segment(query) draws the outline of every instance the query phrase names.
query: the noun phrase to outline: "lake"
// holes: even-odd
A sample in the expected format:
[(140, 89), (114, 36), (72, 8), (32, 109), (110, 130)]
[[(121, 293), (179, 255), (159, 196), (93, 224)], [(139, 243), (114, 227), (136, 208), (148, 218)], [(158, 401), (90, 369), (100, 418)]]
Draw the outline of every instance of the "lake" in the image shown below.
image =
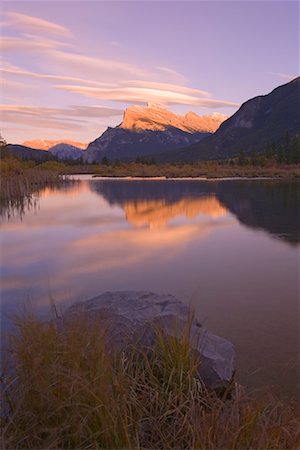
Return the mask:
[(77, 183), (57, 190), (45, 189), (26, 202), (9, 211), (2, 207), (1, 235), (2, 289), (1, 297), (2, 331), (9, 329), (9, 319), (24, 303), (31, 303), (44, 315), (49, 312), (49, 298), (53, 297), (61, 309), (73, 302), (88, 299), (107, 290), (144, 290), (173, 294), (195, 308), (199, 319), (212, 331), (231, 340), (237, 350), (238, 378), (243, 384), (253, 387), (269, 386), (282, 397), (295, 396), (299, 380), (299, 220), (300, 182), (265, 180), (137, 180), (98, 179), (82, 175)]

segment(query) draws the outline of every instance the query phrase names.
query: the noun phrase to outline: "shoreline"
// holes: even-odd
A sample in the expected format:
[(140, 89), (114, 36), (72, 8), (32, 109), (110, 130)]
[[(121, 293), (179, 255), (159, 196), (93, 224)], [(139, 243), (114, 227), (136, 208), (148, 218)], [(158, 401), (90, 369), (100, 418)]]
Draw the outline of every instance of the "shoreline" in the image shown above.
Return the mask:
[(96, 178), (104, 180), (128, 180), (133, 181), (137, 180), (166, 181), (194, 181), (226, 181), (243, 180), (247, 181), (264, 180), (292, 180), (299, 181), (300, 177), (296, 176), (295, 177), (287, 176), (233, 176), (229, 177), (223, 176), (215, 177), (211, 176), (204, 177), (200, 176), (190, 177), (179, 177), (160, 176), (162, 177), (154, 176), (125, 176), (103, 175), (93, 174), (79, 173), (70, 175), (91, 175), (92, 178)]
[(126, 164), (121, 163), (117, 165), (96, 165), (86, 166), (84, 165), (66, 166), (62, 169), (62, 173), (69, 175), (89, 174), (96, 178), (146, 179), (157, 179), (166, 180), (170, 179), (197, 180), (230, 179), (300, 179), (300, 165), (285, 165), (281, 166), (275, 165), (262, 167), (256, 166), (242, 166), (220, 165), (215, 163), (174, 165), (164, 164), (160, 165), (134, 164), (136, 163)]

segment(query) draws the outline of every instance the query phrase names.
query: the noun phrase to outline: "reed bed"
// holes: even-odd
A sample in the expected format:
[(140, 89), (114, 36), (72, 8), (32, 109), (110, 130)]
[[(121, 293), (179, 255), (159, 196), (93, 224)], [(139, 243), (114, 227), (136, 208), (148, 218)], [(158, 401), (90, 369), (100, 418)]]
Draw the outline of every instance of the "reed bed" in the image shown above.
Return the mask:
[[(156, 177), (179, 178), (193, 178), (202, 177), (211, 179), (224, 177), (235, 178), (244, 177), (251, 178), (262, 177), (271, 178), (294, 179), (299, 180), (300, 176), (300, 164), (288, 165), (271, 164), (261, 167), (252, 165), (242, 166), (226, 164), (221, 164), (211, 161), (205, 162), (183, 163), (166, 164), (168, 163), (156, 164), (120, 163), (112, 163), (107, 166), (103, 165), (93, 166), (91, 171), (97, 176), (102, 176), (123, 177), (127, 176), (136, 177)], [(84, 167), (77, 166), (65, 168), (67, 173), (83, 173)]]
[(196, 376), (199, 360), (191, 348), (188, 333), (180, 339), (167, 337), (162, 330), (155, 328), (157, 346), (149, 353), (137, 343), (122, 351), (114, 351), (107, 346), (106, 331), (100, 323), (92, 325), (81, 320), (42, 322), (31, 313), (15, 319), (16, 331), (10, 338), (6, 361), (9, 375), (2, 377), (2, 426), (3, 448), (8, 449), (146, 449), (257, 450), (296, 450), (300, 443), (300, 423), (294, 407), (281, 404), (269, 395), (258, 393), (248, 394), (243, 389), (231, 387), (222, 396), (207, 390)]
[(0, 162), (0, 173), (1, 177), (0, 190), (0, 215), (8, 219), (15, 214), (22, 217), (25, 211), (35, 207), (37, 203), (37, 197), (33, 196), (38, 193), (47, 186), (54, 189), (67, 185), (72, 181), (62, 174), (62, 169), (63, 165), (55, 162), (49, 162), (35, 166), (32, 162), (23, 162), (16, 159), (6, 159)]

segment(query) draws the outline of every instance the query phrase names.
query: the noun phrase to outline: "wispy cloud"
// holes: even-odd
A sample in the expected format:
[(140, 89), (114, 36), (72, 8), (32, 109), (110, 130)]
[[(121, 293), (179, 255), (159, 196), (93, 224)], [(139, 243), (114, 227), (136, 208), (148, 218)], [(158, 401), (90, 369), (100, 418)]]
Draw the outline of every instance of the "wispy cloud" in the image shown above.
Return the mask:
[[(2, 37), (0, 43), (0, 47), (1, 51), (10, 51), (8, 52), (15, 51), (19, 52), (22, 51), (30, 51), (28, 52), (37, 51), (42, 51), (51, 49), (55, 49), (61, 46), (64, 47), (67, 45), (65, 43), (54, 40), (44, 38), (42, 39), (38, 36), (34, 36), (30, 36), (14, 37)], [(66, 46), (70, 46), (69, 44)]]
[(188, 81), (186, 77), (182, 74), (175, 70), (171, 68), (162, 66), (158, 66), (157, 69), (162, 72), (170, 76), (179, 83), (185, 83)]
[(4, 61), (3, 60), (2, 66), (0, 70), (3, 74), (13, 75), (14, 76), (44, 80), (55, 81), (66, 81), (80, 83), (88, 84), (103, 87), (113, 87), (116, 85), (112, 83), (103, 83), (96, 81), (91, 80), (78, 77), (62, 75), (39, 73), (27, 70), (17, 66), (12, 65)]
[(297, 77), (299, 75), (292, 75), (284, 73), (278, 72), (270, 72), (270, 74), (278, 76), (278, 77), (287, 81), (291, 81)]
[(69, 52), (60, 50), (57, 49), (49, 52), (48, 56), (51, 61), (52, 65), (56, 64), (61, 68), (70, 71), (75, 71), (78, 73), (90, 74), (92, 78), (96, 75), (101, 80), (105, 81), (125, 78), (140, 77), (145, 79), (149, 77), (150, 75), (149, 71), (137, 65), (128, 63), (123, 61), (105, 58), (87, 56), (82, 54)]
[(148, 87), (146, 82), (143, 87), (117, 87), (112, 89), (110, 88), (100, 88), (87, 86), (71, 85), (55, 85), (56, 88), (90, 97), (98, 99), (131, 103), (144, 103), (149, 101), (167, 104), (188, 105), (200, 106), (208, 108), (220, 108), (225, 106), (236, 107), (239, 105), (233, 102), (194, 96), (178, 92), (174, 90), (157, 89)]
[(68, 108), (51, 108), (35, 106), (11, 105), (0, 105), (0, 113), (1, 121), (5, 123), (21, 124), (36, 128), (51, 128), (59, 130), (73, 131), (84, 130), (89, 124), (88, 119), (93, 118), (99, 119), (122, 115), (122, 110), (107, 107), (95, 106), (77, 106), (75, 105)]
[(12, 105), (0, 105), (0, 113), (18, 113), (26, 115), (39, 116), (39, 115), (48, 116), (59, 116), (92, 117), (105, 117), (116, 116), (122, 114), (123, 110), (108, 107), (100, 106), (79, 106), (75, 105), (67, 108), (51, 108), (36, 106)]
[(136, 80), (131, 80), (127, 82), (120, 83), (120, 85), (127, 87), (147, 88), (152, 89), (158, 90), (169, 91), (188, 95), (193, 96), (210, 97), (211, 95), (209, 92), (202, 90), (191, 88), (185, 86), (168, 83), (156, 82)]
[(72, 37), (71, 31), (67, 28), (63, 26), (53, 22), (43, 19), (19, 13), (15, 12), (6, 12), (5, 16), (6, 20), (2, 23), (2, 27), (13, 27), (21, 31), (37, 32), (41, 32), (54, 35), (60, 35), (66, 37)]
[[(108, 124), (113, 124), (107, 119), (121, 115), (121, 109), (112, 107), (115, 102), (123, 103), (122, 109), (132, 103), (154, 102), (169, 105), (186, 105), (210, 108), (237, 107), (236, 103), (226, 100), (215, 99), (211, 93), (204, 90), (187, 86), (188, 82), (185, 76), (174, 68), (157, 62), (151, 65), (151, 60), (143, 62), (125, 59), (118, 41), (109, 41), (106, 45), (113, 47), (112, 54), (119, 53), (117, 57), (107, 57), (98, 50), (97, 55), (84, 52), (81, 41), (77, 41), (70, 29), (59, 23), (11, 11), (5, 13), (3, 27), (8, 29), (8, 35), (3, 37), (0, 44), (1, 52), (6, 55), (7, 61), (2, 61), (0, 71), (3, 77), (3, 85), (8, 89), (3, 89), (2, 102), (7, 104), (1, 108), (0, 113), (3, 121), (10, 127), (15, 124), (25, 127), (33, 133), (36, 128), (59, 130), (79, 130), (85, 128), (85, 139), (97, 132), (103, 131)], [(40, 103), (55, 105), (57, 101), (58, 107), (29, 106), (34, 103), (37, 95)], [(77, 103), (76, 96), (82, 97), (78, 103), (87, 103), (87, 106), (68, 106)], [(22, 97), (25, 104), (20, 106), (15, 98)], [(100, 105), (94, 106), (95, 100), (101, 101)], [(15, 106), (9, 105), (14, 102)]]

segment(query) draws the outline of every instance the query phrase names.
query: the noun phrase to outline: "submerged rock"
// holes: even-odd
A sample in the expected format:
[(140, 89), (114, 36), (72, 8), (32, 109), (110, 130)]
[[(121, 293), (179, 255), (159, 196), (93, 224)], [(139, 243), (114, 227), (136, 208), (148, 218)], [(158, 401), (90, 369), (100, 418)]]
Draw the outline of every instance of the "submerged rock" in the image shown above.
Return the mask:
[(106, 292), (92, 299), (74, 304), (64, 312), (63, 320), (68, 320), (78, 316), (90, 320), (102, 321), (109, 325), (108, 332), (108, 339), (109, 345), (122, 349), (130, 342), (138, 342), (146, 347), (155, 346), (155, 334), (153, 325), (158, 324), (167, 335), (178, 336), (186, 330), (189, 324), (191, 344), (194, 349), (200, 356), (199, 376), (208, 388), (216, 389), (227, 385), (233, 377), (235, 366), (235, 351), (232, 343), (225, 339), (215, 335), (201, 325), (196, 318), (191, 316), (189, 309), (185, 304), (173, 296), (142, 291), (118, 291), (114, 292)]

